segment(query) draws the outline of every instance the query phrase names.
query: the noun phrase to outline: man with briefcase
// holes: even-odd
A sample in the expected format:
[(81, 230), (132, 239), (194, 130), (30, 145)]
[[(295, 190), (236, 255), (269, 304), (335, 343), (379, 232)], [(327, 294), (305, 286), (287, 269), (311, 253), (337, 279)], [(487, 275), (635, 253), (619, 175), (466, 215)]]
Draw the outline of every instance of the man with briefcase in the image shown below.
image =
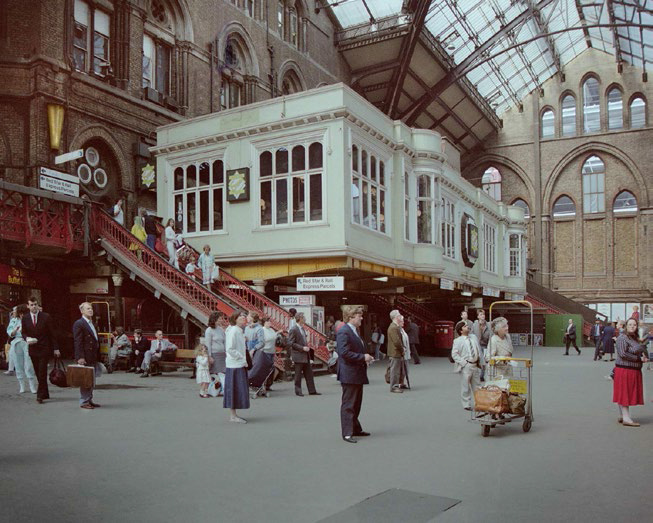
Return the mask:
[(98, 363), (100, 359), (100, 350), (97, 332), (92, 320), (94, 314), (92, 304), (85, 302), (78, 307), (83, 316), (73, 324), (74, 349), (75, 357), (79, 366), (74, 365), (68, 366), (67, 371), (69, 386), (80, 386), (80, 407), (90, 410), (101, 406), (93, 401), (93, 391), (96, 378), (101, 371)]

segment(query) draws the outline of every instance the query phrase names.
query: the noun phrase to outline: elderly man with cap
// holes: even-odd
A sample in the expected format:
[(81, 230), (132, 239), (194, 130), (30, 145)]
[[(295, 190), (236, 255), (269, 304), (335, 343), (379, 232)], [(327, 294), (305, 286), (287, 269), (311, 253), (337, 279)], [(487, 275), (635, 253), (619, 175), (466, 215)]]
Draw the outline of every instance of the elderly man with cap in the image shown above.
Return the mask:
[(469, 325), (464, 321), (459, 321), (455, 327), (455, 331), (458, 336), (454, 341), (452, 349), (452, 356), (456, 364), (456, 368), (461, 372), (461, 398), (463, 406), (465, 410), (472, 410), (472, 397), (473, 393), (480, 385), (480, 380), (481, 368), (484, 362), (479, 343), (475, 335), (471, 334)]
[(401, 386), (403, 382), (404, 364), (404, 343), (402, 337), (402, 332), (404, 323), (404, 319), (400, 312), (395, 309), (390, 312), (390, 316), (391, 322), (388, 328), (387, 335), (388, 340), (387, 353), (389, 359), (390, 377), (390, 391), (394, 393), (403, 393)]

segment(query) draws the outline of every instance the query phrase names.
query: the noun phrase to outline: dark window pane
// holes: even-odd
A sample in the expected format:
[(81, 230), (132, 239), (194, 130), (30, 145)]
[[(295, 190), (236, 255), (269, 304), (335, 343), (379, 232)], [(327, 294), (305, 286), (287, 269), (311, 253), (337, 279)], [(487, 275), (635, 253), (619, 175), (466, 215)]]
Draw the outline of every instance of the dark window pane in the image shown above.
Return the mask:
[(362, 152), (361, 164), (362, 174), (364, 177), (368, 176), (368, 157), (367, 153), (364, 149)]
[(281, 148), (276, 151), (276, 155), (275, 174), (280, 174), (288, 172), (288, 150), (285, 148)]
[(376, 159), (375, 156), (371, 156), (371, 164), (370, 169), (371, 179), (375, 181), (376, 181), (377, 171)]
[(192, 188), (196, 187), (196, 169), (195, 165), (189, 165), (186, 170), (186, 180), (187, 178), (186, 188)]
[(353, 145), (352, 150), (352, 170), (356, 172), (359, 172), (359, 156), (358, 147), (355, 145)]
[(182, 190), (184, 187), (184, 171), (182, 167), (179, 167), (175, 169), (174, 174), (174, 190)]
[(199, 185), (200, 187), (204, 186), (208, 186), (210, 183), (210, 172), (209, 165), (206, 161), (200, 164), (199, 171)]
[(276, 224), (284, 224), (288, 223), (288, 210), (287, 179), (281, 179), (276, 181)]
[(310, 145), (309, 150), (309, 168), (312, 169), (318, 168), (322, 168), (323, 164), (323, 148), (321, 143), (315, 142)]
[(196, 197), (195, 193), (187, 193), (187, 211), (186, 215), (187, 225), (187, 229), (188, 233), (196, 231)]
[(268, 151), (264, 151), (260, 156), (259, 160), (260, 164), (259, 168), (261, 177), (270, 176), (272, 175), (272, 153)]
[(272, 225), (272, 181), (266, 181), (261, 183), (261, 190), (260, 213), (261, 225)]
[(322, 220), (322, 196), (321, 173), (310, 175), (310, 185), (309, 189), (310, 193), (310, 220)]
[(301, 222), (305, 221), (305, 202), (304, 181), (304, 177), (293, 177), (292, 181), (293, 187), (293, 222)]
[(386, 231), (385, 220), (385, 191), (381, 190), (380, 191), (380, 204), (379, 225), (379, 229), (382, 233)]
[(223, 230), (223, 188), (213, 189), (213, 230)]
[(168, 94), (170, 67), (170, 48), (164, 44), (158, 43), (156, 45), (156, 90), (164, 94)]
[(383, 161), (379, 161), (379, 181), (381, 185), (385, 185), (385, 178), (384, 163)]
[(213, 170), (212, 174), (213, 184), (222, 184), (224, 181), (224, 176), (223, 163), (220, 159), (213, 162)]
[(104, 64), (108, 64), (109, 60), (109, 38), (96, 32), (93, 36), (93, 52), (94, 56), (93, 61), (93, 69), (96, 74), (105, 75), (108, 73), (108, 69), (101, 66)]
[(209, 231), (209, 190), (200, 192), (200, 231)]
[(305, 169), (305, 148), (302, 145), (296, 146), (292, 149), (292, 172), (300, 171)]

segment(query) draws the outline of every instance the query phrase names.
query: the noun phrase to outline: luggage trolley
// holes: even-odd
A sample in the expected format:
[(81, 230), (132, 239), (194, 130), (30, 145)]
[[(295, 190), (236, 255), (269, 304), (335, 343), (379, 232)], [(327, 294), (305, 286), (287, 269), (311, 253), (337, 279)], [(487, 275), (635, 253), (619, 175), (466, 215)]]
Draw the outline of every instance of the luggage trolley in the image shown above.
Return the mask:
[(498, 301), (491, 304), (489, 310), (489, 321), (492, 322), (492, 308), (497, 305), (527, 305), (530, 312), (530, 345), (531, 351), (530, 358), (499, 357), (491, 358), (488, 363), (488, 369), (485, 376), (486, 383), (496, 380), (506, 367), (510, 370), (510, 374), (504, 377), (510, 384), (510, 393), (516, 392), (525, 399), (523, 413), (509, 413), (493, 414), (483, 411), (476, 411), (476, 405), (471, 414), (471, 421), (481, 425), (481, 432), (483, 437), (489, 436), (491, 428), (511, 422), (516, 419), (523, 418), (522, 428), (524, 432), (529, 432), (534, 419), (532, 405), (532, 372), (534, 348), (533, 341), (533, 307), (531, 303), (525, 300), (517, 300), (513, 301)]

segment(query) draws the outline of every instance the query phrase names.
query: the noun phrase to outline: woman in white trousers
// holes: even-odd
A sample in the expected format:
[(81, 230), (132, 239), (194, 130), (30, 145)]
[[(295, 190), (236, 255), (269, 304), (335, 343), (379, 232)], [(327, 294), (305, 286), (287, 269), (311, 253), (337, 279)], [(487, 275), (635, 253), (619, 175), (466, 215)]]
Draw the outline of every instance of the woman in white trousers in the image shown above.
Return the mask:
[(31, 359), (28, 352), (28, 345), (21, 332), (22, 324), (22, 316), (29, 312), (27, 305), (21, 304), (16, 307), (11, 321), (7, 329), (7, 334), (13, 338), (10, 351), (13, 353), (13, 358), (15, 365), (15, 373), (19, 383), (19, 393), (25, 393), (26, 380), (29, 382), (30, 392), (37, 393), (37, 386), (35, 373)]

